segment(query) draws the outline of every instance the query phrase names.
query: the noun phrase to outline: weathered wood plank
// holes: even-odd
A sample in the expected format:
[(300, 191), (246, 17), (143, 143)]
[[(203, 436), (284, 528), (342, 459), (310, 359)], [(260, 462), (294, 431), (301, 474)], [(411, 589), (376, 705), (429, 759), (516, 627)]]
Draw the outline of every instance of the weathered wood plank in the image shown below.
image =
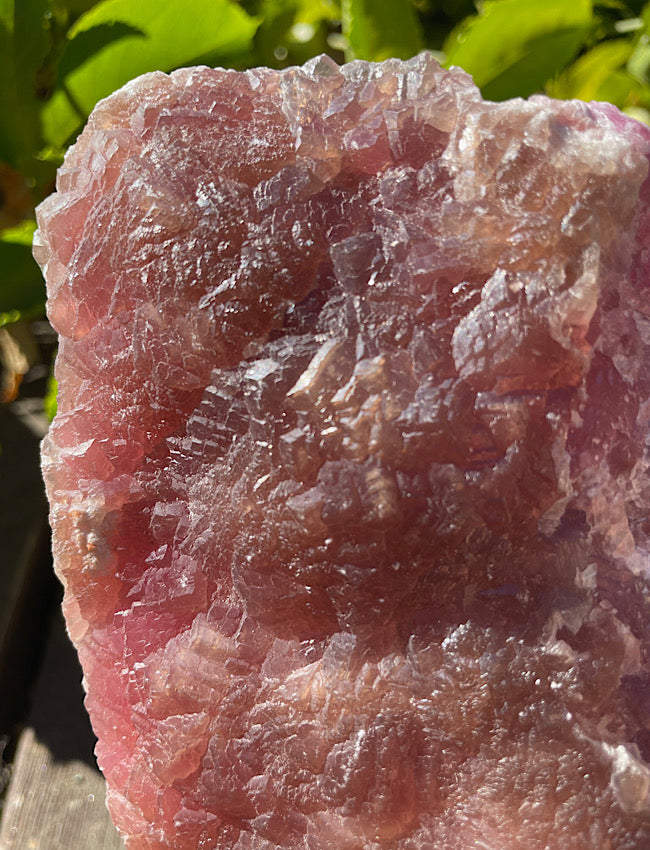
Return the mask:
[[(26, 725), (19, 738), (11, 767), (11, 780), (0, 803), (0, 850), (124, 850), (122, 842), (112, 824), (105, 805), (105, 783), (93, 760), (94, 739), (82, 702), (81, 671), (59, 612), (50, 625), (50, 613), (60, 590), (52, 572), (45, 524), (47, 507), (40, 472), (39, 443), (47, 428), (39, 392), (33, 396), (34, 386), (13, 404), (0, 406), (0, 536), (2, 543), (0, 566), (0, 744), (12, 738), (18, 721)], [(35, 680), (39, 658), (43, 662)]]
[(25, 398), (6, 406), (0, 405), (0, 538), (2, 545), (0, 556), (0, 704), (0, 736), (8, 734), (16, 722), (24, 720), (28, 707), (28, 694), (42, 648), (42, 623), (49, 613), (55, 592), (55, 586), (47, 553), (48, 543), (46, 532), (46, 504), (39, 462), (39, 443), (48, 425), (41, 412), (43, 404), (37, 399)]
[(46, 646), (43, 662), (32, 692), (32, 706), (25, 728), (20, 737), (12, 767), (11, 779), (3, 805), (0, 827), (0, 850), (121, 850), (123, 845), (111, 822), (105, 803), (105, 783), (92, 756), (95, 741), (83, 703), (80, 665), (66, 634), (62, 616), (59, 610), (42, 636)]
[(111, 822), (105, 806), (105, 786), (103, 778), (97, 770), (80, 761), (59, 763), (54, 760), (48, 748), (37, 739), (33, 729), (29, 728), (23, 732), (18, 746), (10, 785), (4, 805), (2, 822), (0, 828), (0, 850), (109, 850), (122, 850), (123, 844)]

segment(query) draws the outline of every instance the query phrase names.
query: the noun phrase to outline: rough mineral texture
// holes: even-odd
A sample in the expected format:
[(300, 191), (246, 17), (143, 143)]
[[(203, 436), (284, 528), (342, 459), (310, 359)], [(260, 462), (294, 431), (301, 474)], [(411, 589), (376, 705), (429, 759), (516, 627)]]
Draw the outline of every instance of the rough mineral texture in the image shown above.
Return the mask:
[(468, 76), (422, 57), (339, 67), (325, 57), (286, 71), (233, 72), (200, 68), (142, 76), (99, 105), (58, 175), (58, 192), (41, 206), (35, 251), (48, 276), (50, 320), (61, 335), (59, 412), (43, 448), (57, 570), (65, 586), (66, 623), (80, 655), (113, 817), (131, 850), (636, 850), (650, 847), (650, 457), (650, 131), (606, 105), (547, 100), (484, 103)]

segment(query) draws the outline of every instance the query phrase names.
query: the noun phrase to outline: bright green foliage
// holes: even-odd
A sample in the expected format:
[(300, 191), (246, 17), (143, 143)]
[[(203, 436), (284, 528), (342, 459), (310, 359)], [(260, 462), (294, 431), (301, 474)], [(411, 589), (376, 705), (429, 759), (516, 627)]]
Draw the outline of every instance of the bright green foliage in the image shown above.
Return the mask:
[(445, 46), (446, 65), (459, 65), (471, 74), (487, 98), (501, 100), (519, 95), (526, 96), (542, 89), (545, 82), (565, 67), (575, 56), (588, 37), (593, 25), (593, 12), (591, 0), (485, 0), (478, 15), (466, 21), (452, 33)]
[(57, 391), (58, 387), (57, 382), (53, 375), (50, 375), (49, 378), (45, 397), (43, 401), (44, 410), (49, 422), (53, 420), (57, 411)]
[[(600, 91), (611, 85), (612, 77), (617, 76), (625, 67), (632, 55), (634, 48), (630, 40), (622, 38), (601, 42), (582, 56), (547, 86), (548, 92), (554, 96), (565, 98), (576, 98), (589, 101), (604, 99)], [(633, 78), (629, 75), (629, 86), (635, 85)]]
[[(650, 123), (650, 3), (643, 8), (643, 16), (619, 18), (603, 29), (609, 38), (597, 42), (578, 57), (575, 62), (547, 83), (545, 87), (548, 94), (560, 98), (575, 98), (588, 101), (592, 100), (609, 101), (639, 120)], [(601, 28), (605, 22), (601, 21)]]
[(412, 6), (408, 0), (342, 0), (342, 23), (347, 36), (348, 44), (346, 59), (362, 59), (374, 61), (380, 61), (390, 57), (408, 58), (418, 53), (423, 48), (423, 38), (421, 28)]
[(324, 51), (338, 61), (356, 58), (380, 60), (389, 56), (410, 57), (422, 49), (432, 49), (446, 65), (459, 65), (471, 73), (485, 97), (498, 100), (542, 91), (556, 97), (607, 100), (650, 124), (650, 0), (290, 0), (0, 0), (0, 228), (0, 301), (0, 325), (43, 312), (45, 295), (40, 272), (31, 257), (30, 243), (35, 223), (18, 221), (25, 204), (9, 202), (17, 184), (18, 200), (28, 192), (35, 205), (53, 189), (54, 171), (98, 100), (141, 72), (201, 63), (239, 68), (265, 65), (278, 68), (301, 63)]
[(230, 0), (104, 0), (81, 17), (68, 33), (68, 43), (59, 67), (60, 79), (56, 92), (43, 111), (43, 128), (46, 141), (54, 145), (63, 145), (79, 127), (97, 102), (131, 79), (153, 69), (167, 71), (183, 65), (206, 63), (230, 64), (249, 49), (259, 22)]

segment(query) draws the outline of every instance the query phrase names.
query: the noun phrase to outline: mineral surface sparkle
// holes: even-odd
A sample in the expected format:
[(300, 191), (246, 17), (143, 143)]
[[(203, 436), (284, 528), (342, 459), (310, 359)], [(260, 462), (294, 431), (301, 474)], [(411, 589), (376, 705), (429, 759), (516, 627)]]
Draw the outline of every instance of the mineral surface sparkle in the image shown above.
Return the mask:
[(189, 69), (143, 76), (99, 104), (59, 173), (56, 193), (40, 207), (35, 253), (47, 276), (50, 319), (59, 333), (59, 412), (43, 447), (57, 572), (64, 584), (67, 626), (81, 658), (111, 813), (130, 850), (641, 850), (650, 846), (650, 568), (650, 218), (648, 176), (650, 131), (607, 105), (533, 99), (485, 103), (467, 75), (422, 55), (412, 60), (338, 67), (325, 56), (286, 71)]

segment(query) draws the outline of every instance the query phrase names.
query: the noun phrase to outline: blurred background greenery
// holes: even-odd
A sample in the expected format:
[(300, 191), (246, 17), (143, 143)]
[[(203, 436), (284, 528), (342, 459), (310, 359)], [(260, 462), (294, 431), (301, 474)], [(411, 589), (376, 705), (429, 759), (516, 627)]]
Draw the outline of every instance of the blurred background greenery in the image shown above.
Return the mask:
[[(43, 371), (43, 346), (35, 345), (31, 327), (43, 327), (45, 293), (42, 278), (31, 254), (35, 206), (53, 190), (56, 169), (97, 101), (135, 76), (153, 69), (168, 71), (184, 65), (203, 64), (242, 68), (263, 65), (279, 68), (300, 63), (322, 52), (341, 62), (353, 59), (381, 60), (390, 56), (409, 57), (424, 49), (432, 51), (445, 66), (458, 65), (470, 72), (486, 97), (495, 100), (544, 92), (559, 98), (610, 101), (638, 119), (650, 123), (650, 3), (634, 0), (352, 0), (102, 0), (0, 0), (0, 360), (2, 364), (1, 400), (6, 403), (15, 397), (22, 378), (39, 360)], [(45, 404), (51, 417), (56, 402), (51, 378)]]

